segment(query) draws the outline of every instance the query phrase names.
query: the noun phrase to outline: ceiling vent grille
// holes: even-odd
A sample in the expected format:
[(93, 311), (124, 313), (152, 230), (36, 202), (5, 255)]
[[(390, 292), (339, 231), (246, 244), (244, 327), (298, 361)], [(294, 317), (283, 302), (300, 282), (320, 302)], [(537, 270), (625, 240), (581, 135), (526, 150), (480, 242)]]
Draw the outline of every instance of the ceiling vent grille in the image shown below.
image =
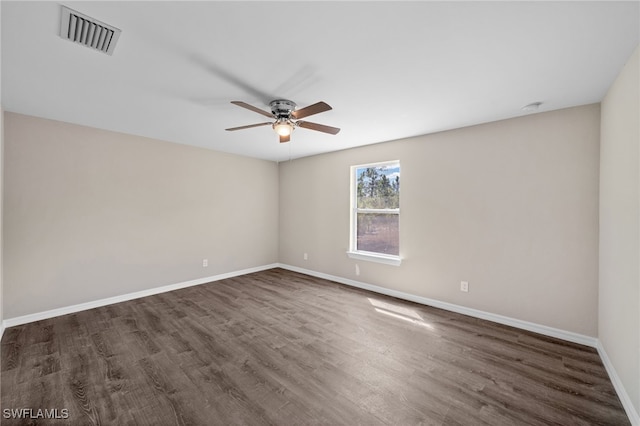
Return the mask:
[(120, 35), (121, 30), (75, 11), (64, 6), (62, 6), (60, 33), (61, 37), (107, 54), (112, 55), (117, 41)]

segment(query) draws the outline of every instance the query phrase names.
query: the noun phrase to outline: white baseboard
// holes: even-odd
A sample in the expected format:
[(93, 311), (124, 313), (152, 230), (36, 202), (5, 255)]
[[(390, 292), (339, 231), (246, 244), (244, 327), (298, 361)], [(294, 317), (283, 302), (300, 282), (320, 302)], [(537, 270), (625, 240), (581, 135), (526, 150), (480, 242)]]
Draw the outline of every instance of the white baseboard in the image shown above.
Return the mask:
[(121, 295), (79, 304), (7, 319), (0, 322), (0, 340), (5, 328), (11, 327), (90, 309), (171, 291), (179, 289), (278, 267), (316, 277), (325, 279), (386, 295), (462, 314), (503, 324), (584, 345), (597, 348), (599, 343), (596, 338), (491, 313), (398, 291), (358, 281), (319, 272), (285, 264), (275, 263), (212, 276)]
[(2, 328), (15, 326), (59, 316), (108, 305), (153, 295), (202, 284), (274, 268), (279, 264), (270, 264), (261, 266), (240, 270), (169, 285), (149, 289), (117, 296), (107, 298), (89, 302), (27, 315), (11, 318), (4, 320)]
[(598, 339), (593, 337), (517, 319), (470, 308), (458, 305), (427, 298), (349, 279), (310, 270), (285, 264), (278, 264), (279, 267), (285, 269), (333, 281), (390, 296), (466, 315), (526, 330), (595, 348), (597, 347)]
[(630, 421), (633, 426), (640, 426), (640, 415), (634, 406), (619, 376), (600, 341), (598, 341), (597, 350), (602, 360), (606, 370), (621, 401), (621, 402)]
[(3, 322), (1, 318), (0, 320), (0, 341), (1, 341), (5, 328), (5, 327), (4, 320)]
[(349, 279), (319, 272), (285, 264), (275, 263), (188, 281), (126, 294), (56, 309), (7, 319), (0, 323), (0, 330), (10, 327), (46, 319), (139, 298), (233, 277), (261, 271), (277, 267), (325, 279), (386, 295), (478, 318), (487, 320), (592, 347), (598, 348), (598, 342), (597, 338), (584, 335), (500, 315), (423, 297)]

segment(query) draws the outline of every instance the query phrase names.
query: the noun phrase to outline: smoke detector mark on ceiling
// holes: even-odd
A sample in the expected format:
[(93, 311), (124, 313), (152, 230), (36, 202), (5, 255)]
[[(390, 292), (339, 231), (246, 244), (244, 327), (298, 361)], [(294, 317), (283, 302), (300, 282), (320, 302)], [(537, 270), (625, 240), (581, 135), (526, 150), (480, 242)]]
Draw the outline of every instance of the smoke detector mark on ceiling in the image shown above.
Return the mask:
[(102, 52), (112, 56), (117, 41), (120, 35), (121, 30), (75, 11), (64, 6), (61, 6), (61, 17), (60, 36), (63, 38)]

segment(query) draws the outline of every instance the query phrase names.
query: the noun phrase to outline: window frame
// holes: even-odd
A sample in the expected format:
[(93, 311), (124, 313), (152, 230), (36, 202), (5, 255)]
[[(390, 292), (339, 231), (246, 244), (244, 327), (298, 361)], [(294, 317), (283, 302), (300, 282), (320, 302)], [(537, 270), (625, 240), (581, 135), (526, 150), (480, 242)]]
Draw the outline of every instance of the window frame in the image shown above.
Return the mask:
[[(349, 249), (347, 252), (348, 257), (353, 259), (369, 261), (397, 266), (401, 264), (402, 259), (400, 255), (392, 255), (381, 253), (362, 250), (358, 250), (357, 245), (357, 224), (358, 214), (398, 214), (398, 225), (400, 222), (400, 206), (396, 209), (384, 209), (358, 208), (357, 179), (357, 170), (369, 167), (378, 167), (389, 166), (396, 167), (401, 170), (400, 160), (390, 160), (386, 161), (356, 165), (350, 167), (350, 238)], [(400, 237), (398, 228), (398, 230), (398, 240)]]

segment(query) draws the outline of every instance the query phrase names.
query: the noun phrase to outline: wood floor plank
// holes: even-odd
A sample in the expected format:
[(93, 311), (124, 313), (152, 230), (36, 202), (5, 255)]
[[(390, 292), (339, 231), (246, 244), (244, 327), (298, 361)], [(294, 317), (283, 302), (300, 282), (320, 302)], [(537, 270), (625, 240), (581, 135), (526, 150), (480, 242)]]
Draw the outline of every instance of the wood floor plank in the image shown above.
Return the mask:
[(7, 329), (0, 345), (0, 402), (3, 408), (69, 409), (69, 420), (3, 419), (2, 424), (145, 425), (382, 425), (393, 424), (454, 425), (625, 425), (630, 424), (598, 355), (594, 349), (475, 318), (388, 297), (278, 268), (45, 320)]

